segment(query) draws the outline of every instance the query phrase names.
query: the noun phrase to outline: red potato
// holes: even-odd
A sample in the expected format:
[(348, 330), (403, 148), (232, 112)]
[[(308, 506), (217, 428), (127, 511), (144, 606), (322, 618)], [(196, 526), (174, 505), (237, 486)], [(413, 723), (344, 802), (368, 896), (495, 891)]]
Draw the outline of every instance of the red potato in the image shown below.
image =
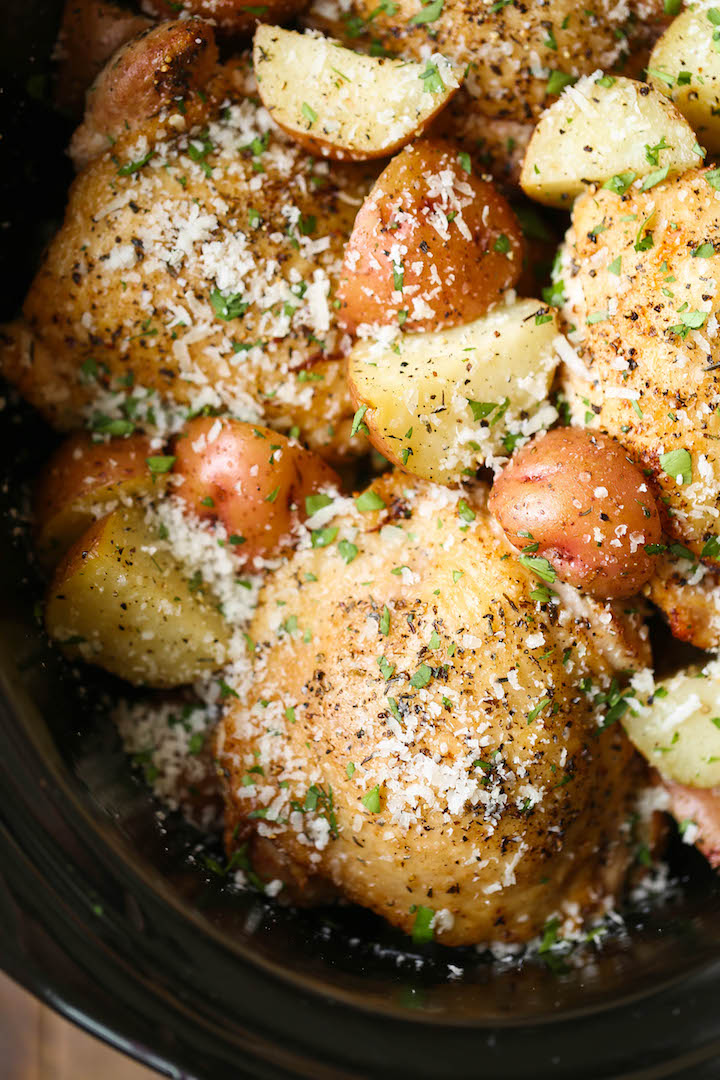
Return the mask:
[(698, 833), (695, 842), (697, 847), (707, 858), (713, 868), (720, 868), (720, 789), (698, 789), (666, 781), (664, 785), (670, 797), (670, 811), (680, 824), (697, 825)]
[(248, 559), (272, 555), (288, 543), (293, 525), (307, 517), (305, 498), (316, 491), (339, 487), (339, 477), (322, 459), (271, 429), (229, 419), (198, 418), (190, 422), (175, 443), (175, 474), (184, 478), (177, 491), (197, 517), (221, 521), (241, 555)]
[(524, 244), (520, 226), (509, 204), (492, 183), (474, 175), (469, 155), (451, 142), (422, 139), (405, 148), (385, 168), (359, 211), (346, 250), (337, 296), (339, 302), (338, 319), (343, 328), (353, 333), (360, 324), (401, 324), (406, 329), (432, 331), (476, 320), (518, 280), (522, 269)]
[(115, 3), (104, 0), (66, 0), (56, 51), (57, 65), (55, 88), (55, 100), (58, 106), (75, 114), (82, 112), (86, 91), (112, 54), (129, 40), (152, 25), (150, 20)]
[(283, 23), (302, 11), (307, 5), (308, 0), (267, 0), (262, 4), (255, 4), (250, 0), (143, 0), (142, 6), (145, 11), (154, 16), (162, 18), (176, 18), (181, 12), (198, 16), (211, 20), (224, 35), (232, 36), (245, 34), (253, 29), (258, 22)]
[[(218, 52), (212, 26), (198, 19), (163, 23), (138, 35), (111, 57), (88, 92), (84, 121), (73, 135), (69, 151), (76, 168), (80, 169), (105, 150), (120, 135), (134, 130), (164, 107), (185, 98), (193, 90), (204, 86), (218, 62)], [(190, 119), (184, 103), (186, 121)]]
[(527, 554), (549, 560), (558, 578), (601, 600), (634, 595), (652, 576), (656, 559), (646, 548), (660, 543), (662, 532), (656, 502), (644, 475), (617, 440), (579, 428), (558, 428), (534, 439), (519, 451), (494, 484), (488, 505), (511, 542)]
[(111, 503), (126, 502), (163, 490), (168, 476), (162, 470), (166, 464), (160, 451), (153, 450), (149, 439), (139, 434), (95, 444), (88, 434), (79, 433), (67, 439), (54, 454), (40, 476), (34, 499), (35, 539), (38, 556), (46, 567), (51, 567), (95, 520), (100, 506), (106, 513)]

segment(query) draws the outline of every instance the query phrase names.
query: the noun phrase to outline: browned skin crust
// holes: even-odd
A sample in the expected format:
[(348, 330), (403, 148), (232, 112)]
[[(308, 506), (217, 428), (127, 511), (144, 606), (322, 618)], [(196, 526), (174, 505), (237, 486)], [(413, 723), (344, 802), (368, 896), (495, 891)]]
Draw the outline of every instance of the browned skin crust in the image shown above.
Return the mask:
[(108, 147), (119, 135), (134, 131), (164, 107), (188, 97), (191, 91), (206, 84), (217, 64), (218, 52), (212, 27), (201, 20), (167, 22), (146, 30), (128, 42), (110, 59), (88, 92), (84, 120), (73, 136), (69, 151), (77, 169), (81, 168)]
[(59, 107), (77, 116), (82, 113), (86, 92), (107, 61), (121, 46), (152, 25), (150, 19), (108, 0), (66, 0), (57, 46), (58, 59), (55, 83), (55, 100)]

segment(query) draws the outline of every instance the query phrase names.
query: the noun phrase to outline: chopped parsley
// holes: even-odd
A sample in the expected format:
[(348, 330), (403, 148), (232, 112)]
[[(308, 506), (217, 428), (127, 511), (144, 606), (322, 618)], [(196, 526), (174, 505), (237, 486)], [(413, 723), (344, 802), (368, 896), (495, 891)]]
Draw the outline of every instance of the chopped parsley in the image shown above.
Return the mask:
[(365, 435), (369, 435), (369, 430), (367, 426), (363, 421), (368, 405), (362, 405), (357, 410), (354, 415), (351, 430), (351, 437), (356, 435), (358, 431), (362, 431)]
[(432, 928), (432, 924), (435, 914), (434, 909), (420, 905), (418, 906), (413, 905), (410, 911), (416, 914), (411, 933), (413, 943), (417, 945), (430, 943), (434, 938), (434, 933)]
[(390, 679), (395, 670), (396, 665), (389, 662), (384, 655), (378, 658), (377, 662), (383, 677), (386, 681)]
[(325, 494), (313, 494), (305, 497), (305, 506), (307, 515), (311, 517), (320, 510), (332, 504), (333, 498)]
[(241, 294), (230, 294), (226, 298), (219, 289), (215, 288), (210, 294), (209, 299), (215, 315), (219, 318), (225, 321), (230, 321), (243, 316), (247, 310), (249, 303), (242, 300)]
[(444, 0), (431, 0), (427, 3), (424, 3), (420, 11), (409, 19), (409, 25), (421, 25), (434, 22), (439, 18), (442, 13), (444, 5)]
[(379, 785), (375, 785), (360, 799), (363, 805), (370, 813), (380, 813), (380, 796)]
[(660, 455), (660, 467), (665, 474), (672, 477), (681, 484), (690, 484), (692, 481), (692, 458), (689, 452), (684, 448), (670, 451)]
[(361, 512), (369, 512), (384, 509), (386, 504), (380, 495), (372, 489), (368, 489), (355, 499), (355, 506)]
[(154, 474), (163, 474), (169, 472), (176, 460), (176, 456), (170, 456), (159, 455), (146, 458), (146, 462), (150, 470)]
[(433, 675), (433, 669), (428, 665), (423, 662), (410, 679), (410, 686), (416, 689), (423, 688), (428, 685)]
[(341, 539), (337, 545), (338, 552), (346, 564), (350, 564), (356, 557), (358, 553), (358, 549), (355, 544), (345, 539)]
[(669, 171), (669, 165), (668, 165), (653, 171), (647, 175), (643, 181), (640, 191), (645, 192), (649, 190), (666, 179)]
[(437, 65), (428, 61), (426, 68), (419, 76), (423, 83), (425, 92), (434, 94), (441, 93), (445, 90), (445, 85), (443, 82)]
[(155, 153), (155, 149), (150, 149), (144, 156), (139, 159), (127, 163), (117, 169), (117, 175), (122, 177), (133, 175), (148, 163)]
[(559, 95), (564, 90), (566, 86), (573, 84), (577, 81), (576, 77), (564, 72), (561, 70), (552, 70), (547, 80), (546, 91), (546, 95)]
[(530, 571), (543, 581), (549, 584), (553, 584), (557, 578), (557, 574), (555, 569), (546, 557), (527, 554), (520, 554), (518, 558), (519, 563)]
[(624, 195), (636, 178), (636, 174), (632, 171), (628, 171), (623, 173), (613, 175), (610, 179), (603, 184), (603, 188), (611, 191), (619, 195)]

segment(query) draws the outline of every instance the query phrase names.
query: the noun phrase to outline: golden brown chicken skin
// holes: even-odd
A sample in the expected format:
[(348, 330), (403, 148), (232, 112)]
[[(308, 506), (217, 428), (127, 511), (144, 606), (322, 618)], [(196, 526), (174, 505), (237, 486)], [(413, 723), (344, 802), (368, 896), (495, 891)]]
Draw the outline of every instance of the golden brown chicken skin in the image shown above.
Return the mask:
[(326, 525), (319, 524), (288, 563), (268, 580), (249, 633), (256, 647), (247, 683), (236, 682), (221, 727), (217, 754), (225, 777), (228, 848), (247, 842), (265, 868), (268, 844), (281, 854), (269, 867), (292, 888), (306, 880), (324, 882), (410, 933), (430, 920), (435, 938), (444, 944), (529, 940), (559, 910), (589, 916), (620, 892), (635, 847), (627, 823), (646, 772), (617, 723), (604, 724), (593, 703), (617, 693), (616, 669), (642, 666), (647, 660), (638, 622), (598, 602), (547, 603), (539, 581), (492, 529), (481, 489), (468, 502), (449, 490), (397, 475), (384, 478)]
[(657, 0), (635, 0), (619, 6), (612, 0), (602, 0), (588, 9), (569, 0), (549, 0), (543, 3), (502, 0), (492, 3), (469, 3), (465, 0), (396, 0), (379, 4), (366, 0), (339, 5), (334, 16), (326, 0), (314, 4), (306, 16), (308, 23), (334, 35), (362, 43), (369, 40), (393, 53), (425, 58), (436, 51), (468, 67), (469, 107), (481, 115), (520, 123), (533, 121), (567, 84), (598, 69), (621, 71), (626, 75), (641, 70), (651, 46), (665, 23), (663, 5)]
[[(621, 441), (645, 469), (650, 486), (658, 493), (667, 544), (660, 575), (649, 587), (649, 595), (666, 612), (679, 635), (704, 647), (718, 647), (720, 636), (713, 597), (720, 544), (720, 350), (716, 312), (720, 241), (720, 196), (716, 169), (695, 169), (639, 192), (632, 188), (622, 195), (609, 190), (590, 191), (576, 201), (563, 255), (564, 315), (574, 347), (567, 358), (563, 381), (574, 421), (609, 432)], [(706, 617), (696, 610), (699, 602), (705, 607)], [(705, 598), (691, 596), (697, 586)]]
[(345, 384), (333, 297), (345, 240), (373, 177), (362, 167), (317, 162), (280, 133), (248, 90), (247, 70), (242, 63), (220, 71), (201, 92), (176, 102), (119, 139), (83, 171), (71, 189), (65, 221), (48, 250), (24, 304), (24, 320), (5, 329), (0, 363), (7, 378), (60, 430), (87, 426), (117, 434), (124, 428), (176, 427), (191, 411), (214, 410), (292, 430), (313, 447), (332, 457), (347, 451), (353, 410)]

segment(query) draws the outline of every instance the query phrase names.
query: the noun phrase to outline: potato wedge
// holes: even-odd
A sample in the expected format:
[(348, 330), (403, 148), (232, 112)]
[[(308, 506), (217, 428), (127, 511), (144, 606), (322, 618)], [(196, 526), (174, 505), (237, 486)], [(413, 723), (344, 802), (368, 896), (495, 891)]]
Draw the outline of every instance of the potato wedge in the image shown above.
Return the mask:
[(711, 788), (720, 786), (720, 661), (714, 659), (704, 667), (687, 669), (657, 684), (649, 703), (627, 711), (622, 721), (629, 736), (639, 750), (665, 779), (696, 788)]
[(391, 344), (362, 342), (355, 345), (349, 357), (348, 377), (351, 390), (362, 412), (355, 421), (366, 425), (371, 442), (386, 458), (418, 476), (444, 484), (455, 482), (482, 463), (491, 464), (496, 456), (506, 457), (521, 435), (532, 433), (558, 416), (550, 406), (544, 415), (535, 415), (545, 401), (558, 360), (552, 345), (558, 332), (554, 316), (537, 300), (526, 299), (498, 307), (472, 323), (443, 332), (404, 335)]
[(94, 521), (114, 509), (118, 503), (125, 504), (136, 498), (159, 493), (164, 489), (172, 461), (152, 450), (150, 439), (137, 435), (124, 439), (117, 438), (105, 443), (94, 443), (87, 434), (76, 434), (62, 444), (43, 470), (35, 494), (34, 506), (36, 551), (41, 564), (47, 569), (53, 569), (58, 560)]
[(687, 8), (675, 18), (656, 44), (648, 64), (648, 81), (661, 93), (669, 98), (694, 129), (701, 144), (713, 153), (720, 151), (720, 53), (716, 50), (718, 25), (714, 20), (717, 16), (717, 9), (705, 7)]
[(395, 156), (382, 172), (357, 215), (346, 251), (337, 292), (339, 325), (353, 334), (360, 325), (401, 325), (407, 330), (434, 330), (475, 320), (500, 299), (505, 290), (515, 285), (522, 270), (524, 245), (520, 226), (509, 204), (491, 182), (474, 175), (470, 155), (452, 142), (421, 138)]
[(626, 188), (636, 179), (658, 174), (658, 183), (665, 175), (683, 172), (702, 163), (702, 154), (698, 152), (696, 135), (682, 115), (668, 99), (646, 84), (622, 77), (588, 76), (566, 89), (560, 98), (542, 114), (528, 146), (521, 175), (521, 186), (528, 196), (548, 206), (566, 207), (591, 184), (605, 185), (617, 177)]
[(367, 56), (347, 49), (332, 39), (261, 24), (254, 35), (253, 59), (260, 97), (276, 123), (311, 152), (338, 160), (366, 160), (391, 154), (420, 134), (460, 87), (460, 79), (455, 64), (436, 53), (425, 63)]
[(144, 512), (139, 508), (120, 509), (99, 520), (74, 544), (58, 568), (46, 599), (45, 620), (48, 633), (69, 658), (90, 661), (133, 683), (166, 688), (186, 684), (221, 667), (226, 661), (231, 628), (219, 611), (215, 599), (199, 589), (193, 590), (177, 563), (165, 551), (155, 550), (157, 542), (145, 522)]

